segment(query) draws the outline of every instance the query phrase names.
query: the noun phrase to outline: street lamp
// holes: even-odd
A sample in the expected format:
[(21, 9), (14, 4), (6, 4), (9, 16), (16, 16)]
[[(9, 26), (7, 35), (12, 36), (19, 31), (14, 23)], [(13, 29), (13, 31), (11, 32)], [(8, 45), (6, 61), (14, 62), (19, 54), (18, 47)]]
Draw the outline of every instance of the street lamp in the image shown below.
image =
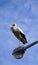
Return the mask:
[(13, 56), (17, 59), (21, 59), (23, 56), (26, 50), (34, 45), (38, 43), (38, 41), (36, 41), (26, 46), (19, 46), (19, 47), (14, 49), (12, 53)]

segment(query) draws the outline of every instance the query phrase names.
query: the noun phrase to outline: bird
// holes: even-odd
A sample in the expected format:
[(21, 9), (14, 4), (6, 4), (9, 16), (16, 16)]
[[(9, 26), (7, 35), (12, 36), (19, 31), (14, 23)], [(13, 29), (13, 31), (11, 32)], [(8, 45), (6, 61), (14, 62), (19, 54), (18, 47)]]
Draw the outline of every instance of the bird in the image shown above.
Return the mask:
[(18, 27), (16, 23), (13, 23), (10, 28), (11, 28), (11, 30), (18, 40), (22, 42), (23, 44), (27, 43), (27, 40), (25, 35), (21, 28), (19, 26)]

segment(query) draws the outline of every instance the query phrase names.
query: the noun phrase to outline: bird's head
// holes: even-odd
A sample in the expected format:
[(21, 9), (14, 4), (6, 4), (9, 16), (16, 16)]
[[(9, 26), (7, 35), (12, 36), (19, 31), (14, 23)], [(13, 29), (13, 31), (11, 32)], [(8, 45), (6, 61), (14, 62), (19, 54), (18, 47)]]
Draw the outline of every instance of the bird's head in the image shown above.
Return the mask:
[(11, 27), (10, 27), (12, 30), (16, 28), (17, 26), (15, 22), (14, 25), (13, 23)]
[(12, 24), (13, 27), (17, 26), (15, 22), (14, 24)]

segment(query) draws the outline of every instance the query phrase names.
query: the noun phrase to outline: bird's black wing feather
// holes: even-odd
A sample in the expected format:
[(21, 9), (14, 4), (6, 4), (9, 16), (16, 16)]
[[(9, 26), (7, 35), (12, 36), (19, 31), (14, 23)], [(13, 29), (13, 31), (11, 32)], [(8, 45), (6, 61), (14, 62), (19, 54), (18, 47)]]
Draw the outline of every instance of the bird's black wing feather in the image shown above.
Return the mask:
[(26, 38), (24, 34), (20, 32), (20, 33), (25, 40)]
[(26, 40), (21, 42), (25, 43), (23, 44), (27, 43), (27, 40), (24, 34), (20, 32), (21, 36)]

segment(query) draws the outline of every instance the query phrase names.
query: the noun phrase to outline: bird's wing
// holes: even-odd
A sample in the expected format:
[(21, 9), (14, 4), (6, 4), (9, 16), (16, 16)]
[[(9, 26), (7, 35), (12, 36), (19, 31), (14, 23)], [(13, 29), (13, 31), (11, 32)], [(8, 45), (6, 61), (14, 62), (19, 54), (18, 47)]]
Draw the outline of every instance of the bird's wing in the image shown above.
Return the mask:
[[(23, 44), (27, 43), (27, 40), (25, 34), (20, 31), (20, 32), (22, 39), (21, 39), (23, 43)], [(26, 41), (23, 41), (24, 40)]]
[(19, 31), (23, 38), (26, 39), (24, 32), (19, 28)]
[(25, 39), (26, 39), (25, 34), (24, 34), (20, 31), (21, 36)]

